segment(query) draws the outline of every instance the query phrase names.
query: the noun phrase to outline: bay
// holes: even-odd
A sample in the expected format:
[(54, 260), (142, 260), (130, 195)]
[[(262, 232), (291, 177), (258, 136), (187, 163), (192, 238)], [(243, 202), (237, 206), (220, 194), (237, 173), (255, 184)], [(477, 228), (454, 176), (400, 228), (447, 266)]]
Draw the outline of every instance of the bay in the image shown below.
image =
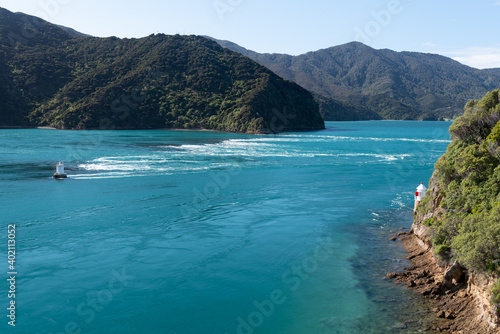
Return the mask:
[[(414, 189), (423, 181), (425, 185), (432, 174), (434, 164), (449, 144), (448, 122), (371, 121), (367, 122), (328, 122), (324, 131), (270, 135), (253, 135), (198, 131), (65, 131), (41, 129), (17, 130), (0, 130), (0, 197), (2, 220), (0, 243), (7, 245), (7, 224), (16, 224), (16, 304), (16, 327), (8, 326), (6, 316), (0, 327), (7, 333), (232, 333), (398, 333), (402, 325), (408, 333), (419, 331), (422, 319), (429, 316), (424, 300), (405, 288), (384, 279), (385, 273), (399, 270), (408, 265), (402, 246), (388, 239), (402, 227), (411, 227)], [(64, 161), (69, 178), (64, 181), (51, 178), (58, 160)], [(9, 284), (4, 280), (0, 285), (0, 302), (7, 316)], [(6, 246), (0, 252), (0, 273), (8, 273)]]

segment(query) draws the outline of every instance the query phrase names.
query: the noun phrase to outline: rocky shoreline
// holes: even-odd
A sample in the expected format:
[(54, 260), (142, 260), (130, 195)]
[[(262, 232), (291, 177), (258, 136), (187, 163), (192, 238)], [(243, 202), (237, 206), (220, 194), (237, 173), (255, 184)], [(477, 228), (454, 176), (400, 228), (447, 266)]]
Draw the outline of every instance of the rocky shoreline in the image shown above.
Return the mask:
[(411, 261), (413, 267), (405, 268), (403, 272), (386, 274), (388, 279), (392, 279), (399, 284), (403, 284), (416, 291), (429, 300), (433, 311), (436, 315), (435, 319), (425, 324), (422, 329), (426, 332), (437, 332), (463, 334), (489, 334), (500, 333), (500, 328), (496, 327), (487, 316), (487, 307), (478, 300), (478, 295), (474, 288), (473, 277), (468, 276), (461, 266), (455, 263), (445, 266), (436, 259), (433, 253), (433, 249), (428, 243), (421, 239), (415, 231), (415, 224), (411, 231), (398, 233), (395, 239), (400, 239), (408, 252), (407, 258)]

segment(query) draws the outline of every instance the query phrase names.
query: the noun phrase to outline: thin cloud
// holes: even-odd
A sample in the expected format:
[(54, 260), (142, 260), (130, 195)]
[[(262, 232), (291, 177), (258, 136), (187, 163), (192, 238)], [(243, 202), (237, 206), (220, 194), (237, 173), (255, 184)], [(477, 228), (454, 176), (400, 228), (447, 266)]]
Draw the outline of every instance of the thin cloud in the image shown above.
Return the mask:
[(492, 68), (500, 68), (500, 47), (472, 47), (468, 48), (451, 52), (436, 52), (452, 58), (457, 61), (461, 63), (472, 67), (481, 69)]

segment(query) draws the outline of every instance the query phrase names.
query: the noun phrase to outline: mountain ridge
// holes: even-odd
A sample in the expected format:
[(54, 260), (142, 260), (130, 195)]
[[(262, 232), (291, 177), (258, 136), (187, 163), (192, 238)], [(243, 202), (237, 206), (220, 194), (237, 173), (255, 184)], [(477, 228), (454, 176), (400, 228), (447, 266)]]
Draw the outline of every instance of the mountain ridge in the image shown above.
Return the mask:
[[(468, 100), (480, 98), (487, 92), (500, 86), (500, 69), (479, 70), (460, 63), (450, 58), (438, 54), (405, 51), (398, 52), (387, 49), (378, 50), (358, 42), (353, 42), (309, 52), (296, 56), (284, 54), (258, 53), (244, 48), (232, 42), (214, 39), (220, 44), (244, 55), (258, 62), (284, 78), (295, 82), (326, 100), (333, 101), (347, 110), (360, 111), (371, 120), (375, 113), (382, 119), (402, 119), (435, 120), (447, 118), (455, 118), (463, 112), (463, 107)], [(329, 116), (324, 103), (320, 103), (325, 120), (334, 120), (335, 112)]]
[(283, 79), (259, 64), (204, 37), (156, 34), (137, 39), (102, 38), (83, 36), (70, 28), (62, 28), (32, 16), (11, 12), (0, 8), (0, 97), (0, 126), (50, 126), (63, 129), (106, 129), (199, 128), (235, 132), (262, 133), (324, 129), (324, 122), (310, 92), (291, 82)]

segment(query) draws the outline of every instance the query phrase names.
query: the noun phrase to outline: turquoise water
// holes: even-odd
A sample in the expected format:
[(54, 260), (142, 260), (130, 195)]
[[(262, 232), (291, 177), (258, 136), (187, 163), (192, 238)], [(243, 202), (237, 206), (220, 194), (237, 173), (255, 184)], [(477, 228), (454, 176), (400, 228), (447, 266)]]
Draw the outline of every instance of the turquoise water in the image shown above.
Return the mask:
[[(172, 334), (213, 333), (312, 334), (335, 333), (401, 333), (397, 326), (405, 328), (402, 332), (417, 332), (420, 326), (417, 318), (426, 316), (425, 302), (408, 290), (384, 279), (385, 273), (399, 270), (407, 264), (402, 246), (387, 240), (402, 227), (411, 227), (414, 188), (431, 177), (433, 165), (449, 143), (446, 122), (417, 122), (376, 121), (372, 122), (328, 122), (326, 131), (263, 136), (209, 132), (165, 131), (98, 131), (0, 130), (0, 200), (2, 213), (0, 267), (3, 278), (7, 275), (7, 224), (16, 224), (16, 327), (9, 326), (7, 315), (9, 285), (5, 279), (0, 285), (0, 332), (5, 333), (168, 333)], [(64, 160), (69, 179), (60, 181), (51, 179), (57, 160)]]

